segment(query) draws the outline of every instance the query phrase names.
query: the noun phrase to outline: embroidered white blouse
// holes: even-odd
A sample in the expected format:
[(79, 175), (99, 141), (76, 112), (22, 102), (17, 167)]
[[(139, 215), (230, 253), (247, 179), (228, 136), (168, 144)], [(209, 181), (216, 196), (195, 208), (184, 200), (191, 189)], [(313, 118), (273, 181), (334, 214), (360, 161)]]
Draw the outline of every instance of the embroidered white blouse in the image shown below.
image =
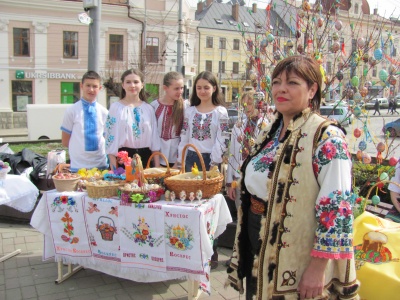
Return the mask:
[[(210, 153), (211, 161), (216, 164), (222, 163), (222, 157), (227, 148), (227, 144), (229, 140), (228, 114), (226, 108), (222, 106), (217, 106), (215, 109), (208, 113), (200, 113), (195, 106), (190, 106), (185, 110), (185, 114), (182, 131), (181, 132), (181, 140), (178, 149), (178, 162), (182, 162), (182, 151), (186, 144), (192, 144), (202, 153)], [(189, 148), (188, 150), (194, 151)]]
[(160, 151), (160, 140), (157, 131), (157, 124), (154, 110), (152, 106), (146, 102), (142, 102), (140, 106), (134, 108), (124, 105), (118, 101), (113, 103), (110, 107), (105, 128), (106, 150), (107, 154), (117, 155), (119, 147), (127, 147), (136, 149), (143, 148), (150, 148), (151, 151)]

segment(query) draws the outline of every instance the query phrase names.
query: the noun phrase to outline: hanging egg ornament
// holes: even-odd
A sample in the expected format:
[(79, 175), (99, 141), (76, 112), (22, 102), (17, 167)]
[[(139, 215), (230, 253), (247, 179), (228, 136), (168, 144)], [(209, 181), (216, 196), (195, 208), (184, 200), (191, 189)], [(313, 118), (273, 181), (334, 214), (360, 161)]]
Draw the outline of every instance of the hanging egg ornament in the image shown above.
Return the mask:
[(275, 60), (279, 61), (280, 59), (281, 61), (281, 53), (278, 51), (276, 51), (273, 55)]
[(310, 11), (311, 7), (308, 1), (303, 1), (302, 6), (303, 10), (306, 11)]
[(324, 18), (321, 17), (317, 19), (317, 25), (318, 27), (322, 27), (324, 23)]
[(372, 87), (372, 82), (371, 81), (366, 81), (364, 84), (364, 88), (365, 86), (368, 90), (369, 87)]
[(289, 55), (290, 56), (296, 55), (295, 54), (294, 52), (293, 49), (289, 49), (289, 53), (288, 51)]
[(369, 58), (369, 54), (368, 53), (364, 53), (362, 59), (364, 63), (368, 63)]
[(335, 41), (337, 41), (339, 38), (339, 36), (337, 32), (334, 32), (332, 35), (332, 39)]
[(360, 141), (359, 146), (358, 144), (358, 148), (362, 151), (364, 151), (367, 147), (367, 145), (365, 141)]
[(392, 166), (396, 166), (396, 165), (398, 161), (395, 157), (391, 157), (389, 160), (389, 165)]
[(346, 94), (347, 98), (352, 99), (353, 99), (354, 93), (354, 91), (353, 90), (349, 88), (349, 89), (346, 90)]
[(373, 197), (372, 195), (371, 201), (373, 205), (378, 205), (380, 202), (380, 197), (378, 195), (374, 195)]
[(336, 73), (336, 77), (340, 82), (342, 80), (344, 76), (342, 71), (340, 70)]
[(339, 42), (335, 41), (332, 45), (331, 47), (331, 51), (336, 53), (336, 52), (340, 50), (340, 46)]
[(301, 55), (303, 53), (304, 49), (303, 45), (302, 44), (298, 44), (297, 49), (297, 50)]
[(271, 82), (271, 77), (268, 75), (266, 75), (265, 78), (267, 83), (270, 84)]
[(355, 106), (357, 107), (354, 107), (353, 112), (353, 114), (357, 117), (361, 115), (362, 113), (362, 111), (360, 107), (359, 106)]
[(362, 97), (366, 97), (368, 94), (368, 88), (364, 86), (365, 87), (363, 87), (360, 89), (360, 93)]
[(379, 48), (375, 50), (374, 53), (374, 58), (377, 60), (381, 60), (383, 56), (383, 53), (381, 49)]
[(386, 150), (386, 146), (383, 142), (379, 142), (376, 147), (377, 151), (380, 152), (384, 152)]
[(339, 31), (342, 29), (343, 25), (342, 21), (339, 20), (335, 22), (335, 29)]
[(380, 177), (379, 177), (381, 181), (388, 180), (389, 178), (389, 177), (388, 173), (384, 172), (383, 171), (380, 175)]
[(358, 87), (359, 83), (359, 77), (357, 76), (353, 76), (351, 80), (351, 83), (353, 87)]
[(289, 39), (286, 43), (286, 46), (290, 49), (291, 47), (292, 49), (294, 45), (292, 40)]
[(385, 82), (388, 78), (388, 74), (386, 70), (382, 69), (379, 71), (379, 77), (381, 81)]
[(358, 150), (356, 154), (357, 159), (360, 161), (362, 160), (362, 157), (364, 153), (362, 152), (364, 151)]
[(388, 79), (388, 82), (392, 85), (396, 85), (397, 80), (396, 79), (393, 75), (390, 75)]
[(357, 128), (355, 128), (353, 132), (353, 135), (357, 138), (359, 138), (360, 137), (362, 133), (361, 129)]
[(362, 98), (362, 96), (360, 92), (356, 92), (354, 95), (353, 99), (357, 102), (359, 102)]
[(369, 63), (371, 67), (372, 65), (372, 67), (376, 65), (377, 63), (376, 59), (375, 58), (371, 56), (369, 59)]
[(322, 12), (323, 8), (323, 7), (320, 3), (316, 3), (314, 7), (315, 11), (320, 12)]
[(372, 160), (370, 155), (367, 153), (363, 152), (362, 158), (362, 162), (365, 164), (370, 164)]
[(268, 39), (266, 40), (270, 43), (274, 42), (275, 36), (270, 33), (269, 33), (266, 38)]
[(306, 14), (304, 10), (300, 9), (299, 9), (297, 13), (300, 18), (304, 18), (305, 14)]
[(295, 36), (297, 40), (298, 39), (301, 37), (301, 31), (300, 30), (296, 30)]
[(357, 39), (357, 44), (359, 48), (361, 48), (365, 46), (365, 39), (361, 37)]

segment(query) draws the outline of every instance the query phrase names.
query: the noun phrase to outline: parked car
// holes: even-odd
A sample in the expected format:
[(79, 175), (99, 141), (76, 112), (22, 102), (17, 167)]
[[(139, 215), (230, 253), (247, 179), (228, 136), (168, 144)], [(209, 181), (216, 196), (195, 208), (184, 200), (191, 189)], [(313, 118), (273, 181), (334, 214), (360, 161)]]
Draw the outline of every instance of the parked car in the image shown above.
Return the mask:
[(348, 102), (347, 104), (346, 100), (337, 100), (333, 102), (327, 104), (327, 106), (332, 106), (336, 107), (334, 106), (339, 107), (337, 106), (343, 107), (343, 106), (347, 107), (348, 106)]
[(368, 109), (373, 109), (375, 104), (376, 100), (378, 100), (380, 104), (380, 108), (388, 108), (389, 106), (389, 100), (386, 98), (373, 98), (365, 104), (365, 108)]
[(335, 120), (339, 123), (344, 126), (348, 125), (352, 122), (354, 117), (347, 107), (337, 106), (338, 107), (328, 106), (321, 106), (320, 109), (320, 114), (323, 116), (327, 117), (328, 119)]
[(390, 135), (392, 137), (400, 136), (400, 118), (396, 120), (385, 124), (382, 130), (385, 135), (388, 131)]

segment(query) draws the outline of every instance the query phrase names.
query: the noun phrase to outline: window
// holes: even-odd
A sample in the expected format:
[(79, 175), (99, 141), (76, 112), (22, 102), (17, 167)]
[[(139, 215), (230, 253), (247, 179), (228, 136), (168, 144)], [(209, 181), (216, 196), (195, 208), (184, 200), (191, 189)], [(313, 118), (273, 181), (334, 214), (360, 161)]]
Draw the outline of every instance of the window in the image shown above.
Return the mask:
[(221, 73), (225, 73), (225, 61), (219, 61), (219, 68), (218, 70), (220, 70), (217, 72)]
[(233, 42), (233, 50), (239, 50), (240, 46), (240, 40), (238, 39), (234, 39)]
[(377, 76), (377, 67), (374, 67), (373, 69), (372, 76), (375, 77)]
[(226, 49), (226, 38), (220, 38), (219, 41), (219, 49)]
[(237, 62), (233, 62), (232, 71), (233, 74), (238, 74), (239, 72), (239, 63)]
[(110, 34), (109, 53), (109, 60), (112, 61), (122, 61), (123, 59), (123, 35), (118, 35)]
[(354, 7), (354, 13), (357, 14), (358, 14), (358, 11), (359, 7), (357, 3), (356, 3)]
[(249, 24), (247, 22), (243, 22), (244, 27), (249, 27)]
[(237, 97), (238, 99), (239, 89), (237, 88), (232, 88), (232, 101), (238, 101)]
[(326, 69), (326, 70), (329, 75), (332, 71), (332, 62), (327, 62)]
[(78, 58), (78, 32), (64, 31), (63, 34), (63, 57), (66, 58)]
[(25, 81), (16, 80), (12, 81), (12, 105), (13, 111), (26, 111), (26, 105), (28, 104), (32, 104), (32, 81)]
[(212, 61), (208, 60), (206, 60), (206, 68), (205, 66), (206, 71), (212, 72)]
[(146, 39), (146, 57), (147, 63), (158, 63), (159, 61), (159, 38), (151, 37), (147, 38)]
[(328, 49), (329, 51), (332, 46), (332, 38), (333, 37), (329, 36), (327, 42)]
[(213, 37), (211, 37), (207, 36), (206, 39), (206, 48), (213, 48)]
[(21, 28), (13, 28), (14, 49), (14, 56), (28, 56), (30, 55), (29, 42), (29, 29)]
[(60, 103), (63, 104), (72, 104), (76, 102), (80, 99), (80, 83), (78, 82), (61, 82), (61, 98)]

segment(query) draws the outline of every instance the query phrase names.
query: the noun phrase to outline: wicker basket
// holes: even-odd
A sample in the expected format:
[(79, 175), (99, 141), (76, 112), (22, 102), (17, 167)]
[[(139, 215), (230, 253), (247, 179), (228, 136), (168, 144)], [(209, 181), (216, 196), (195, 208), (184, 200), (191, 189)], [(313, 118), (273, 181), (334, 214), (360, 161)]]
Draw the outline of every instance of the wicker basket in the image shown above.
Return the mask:
[(52, 176), (52, 177), (55, 187), (58, 192), (63, 192), (76, 191), (78, 182), (82, 179), (81, 178), (78, 174), (77, 176), (79, 177), (68, 179), (61, 179), (55, 178), (55, 175)]
[(100, 184), (94, 182), (90, 182), (86, 184), (86, 190), (90, 198), (108, 198), (113, 197), (118, 195), (118, 189), (120, 185), (121, 185), (123, 181), (109, 181), (111, 182), (107, 182), (107, 184), (103, 185), (98, 185)]
[[(202, 192), (203, 198), (210, 198), (216, 194), (220, 193), (222, 185), (224, 178), (221, 172), (218, 177), (212, 178), (207, 178), (207, 175), (210, 174), (210, 171), (206, 171), (204, 161), (201, 154), (197, 148), (192, 144), (187, 144), (184, 148), (182, 152), (182, 159), (181, 174), (165, 178), (165, 184), (168, 190), (174, 191), (177, 196), (183, 189), (186, 193), (187, 197), (189, 196), (191, 192), (195, 193), (199, 190), (203, 191)], [(188, 147), (193, 148), (199, 157), (202, 169), (202, 179), (195, 179), (193, 173), (185, 173), (185, 157), (186, 151)], [(186, 177), (194, 177), (189, 179)]]
[[(144, 176), (146, 180), (150, 183), (164, 184), (162, 179), (172, 176), (180, 174), (180, 170), (170, 168), (168, 161), (164, 154), (160, 152), (153, 152), (149, 159), (147, 163), (146, 169), (144, 169)], [(163, 158), (166, 163), (167, 167), (151, 168), (150, 169), (150, 164), (151, 160), (155, 155), (159, 155)], [(158, 171), (157, 173), (153, 171)]]
[[(398, 183), (393, 181), (387, 180), (383, 180), (376, 183), (370, 187), (366, 196), (367, 201), (364, 201), (362, 210), (365, 211), (367, 205), (371, 203), (372, 202), (368, 200), (371, 198), (369, 198), (371, 193), (375, 187), (376, 187), (380, 184), (384, 184), (389, 183), (393, 184), (399, 187), (400, 187), (400, 183)], [(397, 210), (397, 207), (396, 208)]]

